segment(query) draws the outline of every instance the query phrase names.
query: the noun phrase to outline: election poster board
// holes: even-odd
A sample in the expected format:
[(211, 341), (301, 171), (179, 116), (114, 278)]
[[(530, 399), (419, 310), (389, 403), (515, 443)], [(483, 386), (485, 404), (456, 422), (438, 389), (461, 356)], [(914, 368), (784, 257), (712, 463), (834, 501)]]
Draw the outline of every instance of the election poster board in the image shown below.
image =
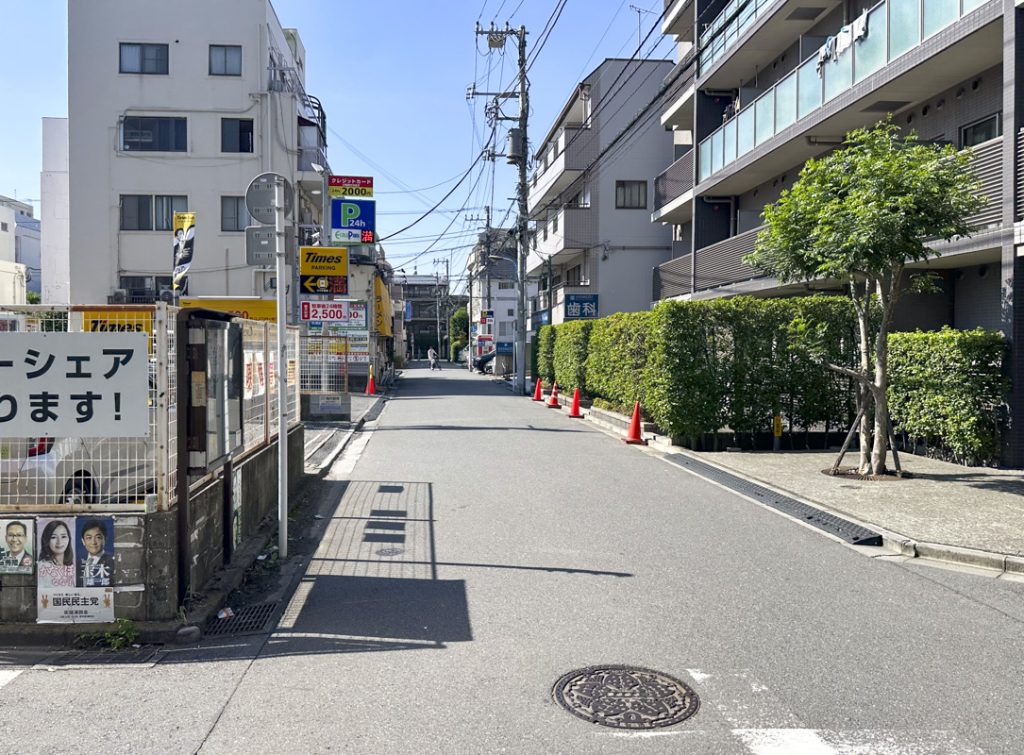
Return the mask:
[(146, 437), (149, 433), (148, 386), (149, 335), (138, 333), (44, 333), (6, 333), (0, 361), (0, 437)]
[(114, 533), (113, 516), (88, 516), (40, 518), (36, 521), (37, 585), (37, 623), (89, 623), (110, 622), (114, 621)]
[(36, 549), (34, 534), (35, 523), (33, 518), (23, 517), (11, 519), (0, 519), (0, 574), (32, 574), (34, 570)]

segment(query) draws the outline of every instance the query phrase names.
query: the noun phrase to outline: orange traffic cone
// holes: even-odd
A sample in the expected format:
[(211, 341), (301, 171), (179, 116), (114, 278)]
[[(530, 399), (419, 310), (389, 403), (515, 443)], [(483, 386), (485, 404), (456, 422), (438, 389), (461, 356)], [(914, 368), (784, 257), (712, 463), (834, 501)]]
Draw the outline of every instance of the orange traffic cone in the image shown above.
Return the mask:
[(532, 400), (538, 402), (543, 401), (542, 392), (542, 385), (541, 378), (538, 378), (536, 384), (534, 395)]
[(557, 382), (555, 382), (552, 387), (552, 389), (548, 400), (546, 404), (547, 408), (559, 408), (560, 406), (558, 400), (558, 389)]
[(366, 389), (366, 395), (375, 395), (376, 391), (374, 379), (372, 372), (371, 371), (369, 378)]
[(584, 418), (580, 410), (580, 404), (579, 391), (578, 386), (574, 391), (572, 403), (570, 412), (567, 416), (571, 418)]
[(622, 440), (628, 444), (641, 444), (646, 445), (647, 441), (642, 438), (640, 416), (640, 404), (638, 400), (635, 405), (627, 436)]

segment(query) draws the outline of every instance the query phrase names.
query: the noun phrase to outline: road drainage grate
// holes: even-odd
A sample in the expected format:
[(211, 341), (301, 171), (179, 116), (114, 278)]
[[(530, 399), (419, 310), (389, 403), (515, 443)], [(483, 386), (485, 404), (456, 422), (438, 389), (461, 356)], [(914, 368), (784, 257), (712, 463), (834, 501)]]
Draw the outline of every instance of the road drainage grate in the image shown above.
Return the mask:
[(400, 548), (390, 547), (388, 548), (382, 548), (376, 551), (376, 555), (383, 557), (392, 557), (400, 555), (405, 551)]
[(555, 701), (574, 715), (589, 722), (620, 729), (650, 729), (674, 726), (696, 713), (699, 707), (699, 696), (684, 683), (663, 673), (638, 667), (619, 665), (591, 666), (562, 675), (552, 690)]
[(216, 636), (254, 634), (264, 632), (279, 603), (271, 602), (240, 607), (232, 616), (224, 618), (211, 617), (204, 632), (205, 636)]
[(157, 646), (140, 646), (131, 648), (118, 649), (104, 648), (95, 648), (64, 652), (47, 658), (41, 665), (52, 667), (87, 666), (96, 665), (149, 664), (154, 663), (154, 658), (161, 649)]
[(881, 546), (883, 542), (881, 535), (871, 530), (782, 494), (743, 479), (713, 466), (680, 454), (670, 454), (664, 458), (676, 465), (702, 476), (788, 515), (798, 519), (854, 545), (869, 546)]

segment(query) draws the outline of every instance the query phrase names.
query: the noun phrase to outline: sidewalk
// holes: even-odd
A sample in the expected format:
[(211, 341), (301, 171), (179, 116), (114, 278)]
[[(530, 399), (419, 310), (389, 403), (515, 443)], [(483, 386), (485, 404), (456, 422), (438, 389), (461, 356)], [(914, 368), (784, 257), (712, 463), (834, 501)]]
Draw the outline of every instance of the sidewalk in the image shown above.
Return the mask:
[[(822, 474), (835, 460), (837, 450), (804, 452), (694, 452), (659, 441), (650, 446), (660, 452), (681, 453), (830, 512), (879, 531), (887, 545), (908, 556), (924, 557), (1024, 575), (1024, 471), (968, 467), (904, 453), (899, 456), (903, 469), (911, 474), (910, 478), (872, 482)], [(622, 431), (598, 420), (585, 411), (586, 417), (617, 433)], [(856, 450), (847, 455), (845, 464), (856, 464)], [(628, 418), (615, 415), (625, 428)], [(560, 397), (563, 408), (567, 401)]]

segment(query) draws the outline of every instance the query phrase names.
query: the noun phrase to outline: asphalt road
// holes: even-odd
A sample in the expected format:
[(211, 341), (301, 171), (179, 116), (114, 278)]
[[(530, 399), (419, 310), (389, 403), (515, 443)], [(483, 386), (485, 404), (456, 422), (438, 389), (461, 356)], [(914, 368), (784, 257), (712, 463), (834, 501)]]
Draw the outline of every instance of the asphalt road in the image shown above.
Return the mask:
[[(903, 562), (878, 549), (854, 549), (671, 466), (649, 451), (627, 446), (592, 426), (512, 395), (491, 379), (451, 370), (407, 370), (393, 399), (337, 462), (320, 492), (323, 537), (273, 634), (206, 641), (201, 648), (159, 653), (144, 664), (48, 666), (27, 654), (9, 653), (0, 671), (0, 752), (21, 753), (89, 749), (106, 752), (585, 753), (753, 753), (763, 755), (1024, 753), (1024, 584)], [(552, 685), (567, 671), (600, 664), (630, 664), (663, 672), (688, 684), (701, 697), (699, 711), (681, 724), (654, 730), (618, 730), (584, 722), (561, 709), (552, 699)]]

